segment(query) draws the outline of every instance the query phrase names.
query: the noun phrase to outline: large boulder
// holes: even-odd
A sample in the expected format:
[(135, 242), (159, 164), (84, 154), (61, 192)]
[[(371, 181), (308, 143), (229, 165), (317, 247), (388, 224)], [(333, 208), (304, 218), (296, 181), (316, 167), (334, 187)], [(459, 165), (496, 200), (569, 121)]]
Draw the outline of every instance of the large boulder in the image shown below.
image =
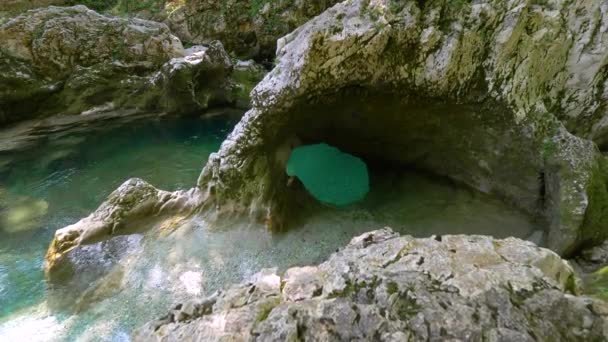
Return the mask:
[(221, 43), (215, 42), (185, 50), (177, 37), (173, 36), (166, 25), (136, 18), (126, 19), (102, 15), (83, 6), (65, 7), (50, 7), (28, 11), (0, 26), (0, 125), (35, 117), (41, 117), (59, 114), (66, 115), (89, 114), (106, 110), (133, 108), (168, 112), (195, 113), (205, 110), (209, 105), (235, 102), (237, 90), (230, 77), (233, 66)]
[(212, 0), (189, 0), (183, 8), (177, 10), (169, 16), (169, 24), (179, 37), (187, 41), (198, 44), (205, 44), (212, 40), (220, 40), (230, 52), (234, 52), (238, 57), (264, 59), (274, 56), (277, 39), (288, 33), (339, 1), (337, 0), (310, 0), (306, 1), (298, 0), (276, 1), (259, 0), (255, 1), (239, 0), (216, 1)]
[(349, 153), (371, 160), (379, 160), (396, 165), (411, 165), (451, 178), (481, 191), (496, 194), (511, 203), (547, 221), (547, 246), (564, 255), (572, 254), (581, 245), (600, 243), (608, 234), (605, 211), (608, 205), (606, 162), (591, 139), (601, 144), (608, 135), (604, 121), (607, 96), (603, 90), (608, 79), (603, 67), (607, 55), (608, 37), (600, 27), (602, 23), (596, 15), (606, 8), (604, 2), (590, 1), (575, 2), (547, 1), (540, 4), (524, 1), (428, 1), (350, 0), (338, 4), (278, 41), (277, 65), (252, 92), (253, 108), (244, 117), (216, 154), (212, 155), (199, 180), (199, 186), (208, 192), (210, 206), (228, 211), (241, 207), (279, 229), (288, 224), (297, 187), (289, 187), (284, 164), (296, 142), (307, 143), (327, 142)]
[(354, 238), (348, 245), (319, 266), (290, 268), (281, 276), (271, 271), (263, 271), (247, 282), (229, 288), (204, 300), (179, 304), (166, 317), (143, 326), (134, 333), (134, 341), (223, 341), (227, 340), (250, 341), (351, 341), (355, 340), (394, 341), (538, 341), (598, 341), (608, 339), (608, 305), (604, 302), (576, 295), (575, 276), (570, 265), (553, 252), (515, 238), (500, 240), (479, 236), (438, 236), (422, 239), (396, 235), (388, 228)]
[(47, 252), (46, 259), (45, 272), (51, 281), (64, 278), (66, 274), (70, 275), (71, 265), (68, 257), (70, 252), (79, 247), (108, 239), (112, 237), (131, 234), (140, 231), (144, 231), (150, 227), (152, 222), (157, 221), (164, 215), (189, 215), (201, 205), (201, 193), (197, 190), (169, 192), (160, 190), (139, 179), (130, 179), (109, 195), (107, 199), (97, 210), (87, 217), (72, 225), (57, 230)]

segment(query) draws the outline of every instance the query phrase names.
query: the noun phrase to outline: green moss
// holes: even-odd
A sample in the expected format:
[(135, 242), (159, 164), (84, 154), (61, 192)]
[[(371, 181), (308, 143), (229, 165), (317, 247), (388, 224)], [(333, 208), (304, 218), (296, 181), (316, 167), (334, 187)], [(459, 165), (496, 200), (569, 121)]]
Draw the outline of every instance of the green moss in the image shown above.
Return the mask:
[(543, 158), (546, 159), (551, 157), (557, 152), (557, 148), (558, 148), (557, 144), (552, 138), (548, 138), (543, 141), (541, 153)]
[(266, 320), (269, 316), (273, 309), (279, 305), (281, 301), (277, 298), (270, 298), (265, 302), (260, 304), (260, 305), (259, 309), (261, 310), (257, 318), (257, 323), (262, 322)]
[(249, 101), (249, 96), (254, 87), (262, 80), (265, 75), (264, 69), (258, 69), (242, 70), (236, 69), (232, 74), (232, 78), (239, 86), (235, 88), (235, 92), (234, 96), (239, 99)]
[(116, 6), (119, 1), (120, 0), (74, 0), (66, 2), (69, 5), (84, 5), (91, 9), (98, 11), (103, 11), (108, 10)]
[(349, 297), (354, 294), (358, 293), (361, 289), (363, 289), (367, 287), (367, 283), (365, 282), (357, 283), (347, 282), (347, 284), (343, 291), (339, 293), (338, 297)]
[(393, 13), (399, 13), (403, 8), (405, 4), (405, 2), (400, 0), (390, 0), (389, 5), (389, 10)]
[(165, 4), (166, 0), (118, 0), (117, 5), (113, 8), (113, 12), (117, 14), (126, 14), (138, 12), (143, 11), (148, 11), (152, 13), (157, 13), (163, 11)]
[(587, 189), (588, 199), (589, 204), (586, 211), (582, 229), (582, 235), (585, 239), (584, 244), (596, 244), (601, 242), (608, 237), (608, 211), (608, 161), (603, 157), (598, 157), (599, 159), (596, 166), (592, 170)]
[(608, 267), (605, 267), (585, 277), (584, 282), (584, 293), (604, 300), (608, 301)]
[(250, 8), (249, 13), (250, 17), (254, 17), (257, 16), (266, 4), (272, 2), (269, 0), (252, 0), (250, 3)]
[(146, 10), (152, 13), (157, 13), (163, 11), (168, 1), (166, 0), (72, 0), (67, 2), (68, 5), (84, 5), (91, 9), (102, 12), (109, 12), (115, 15), (121, 15), (134, 13)]
[(417, 302), (415, 298), (409, 296), (409, 292), (399, 296), (392, 306), (392, 313), (398, 317), (402, 320), (407, 320), (412, 317), (416, 315), (422, 308)]
[(394, 281), (393, 283), (392, 281), (387, 283), (387, 293), (390, 295), (398, 292), (399, 290), (398, 286)]

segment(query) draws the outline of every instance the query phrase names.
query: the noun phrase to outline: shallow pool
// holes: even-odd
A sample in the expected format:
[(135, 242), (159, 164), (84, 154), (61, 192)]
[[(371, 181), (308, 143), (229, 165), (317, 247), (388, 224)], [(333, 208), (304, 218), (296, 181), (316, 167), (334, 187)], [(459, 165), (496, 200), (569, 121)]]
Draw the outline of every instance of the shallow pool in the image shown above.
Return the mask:
[(229, 283), (240, 281), (263, 268), (285, 269), (291, 266), (318, 263), (359, 233), (388, 226), (402, 233), (423, 236), (452, 233), (487, 234), (499, 237), (514, 236), (525, 238), (541, 228), (525, 215), (490, 197), (417, 172), (371, 169), (371, 190), (364, 201), (344, 209), (319, 206), (310, 212), (302, 222), (286, 233), (272, 235), (261, 226), (244, 221), (225, 222), (211, 227), (203, 215), (193, 218), (171, 234), (161, 237), (155, 232), (116, 238), (110, 241), (86, 247), (82, 252), (81, 268), (74, 281), (79, 286), (49, 291), (42, 272), (44, 254), (55, 230), (75, 222), (95, 209), (110, 192), (130, 177), (139, 177), (162, 189), (169, 190), (189, 188), (193, 186), (209, 154), (216, 150), (236, 121), (222, 117), (214, 119), (170, 119), (139, 123), (87, 135), (62, 133), (29, 153), (0, 178), (0, 340), (73, 340), (128, 341), (132, 328), (166, 313), (172, 303), (189, 297), (204, 296)]

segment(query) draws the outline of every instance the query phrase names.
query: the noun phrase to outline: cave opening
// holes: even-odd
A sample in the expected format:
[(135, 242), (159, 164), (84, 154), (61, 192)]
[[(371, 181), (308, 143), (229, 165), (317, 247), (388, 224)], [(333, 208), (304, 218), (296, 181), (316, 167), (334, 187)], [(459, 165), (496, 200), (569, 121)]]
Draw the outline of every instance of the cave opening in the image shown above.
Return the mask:
[[(534, 222), (535, 229), (547, 230), (544, 215), (545, 185), (542, 178), (543, 162), (533, 133), (528, 126), (518, 124), (512, 111), (498, 103), (486, 100), (473, 103), (461, 103), (425, 97), (402, 96), (393, 92), (371, 91), (361, 88), (353, 87), (319, 97), (312, 97), (293, 106), (285, 130), (268, 138), (277, 140), (276, 146), (288, 141), (291, 149), (301, 145), (328, 144), (363, 160), (369, 169), (371, 190), (359, 208), (374, 207), (391, 200), (399, 202), (408, 190), (414, 193), (406, 201), (415, 201), (415, 195), (435, 197), (436, 201), (451, 201), (437, 197), (459, 196), (461, 190), (471, 195), (466, 200), (486, 198), (482, 201), (496, 199), (509, 208), (521, 212)], [(300, 181), (295, 186), (286, 179), (282, 184), (287, 184), (284, 198), (300, 211), (313, 200)], [(441, 195), (420, 195), (422, 191), (434, 190), (433, 182), (440, 188)], [(511, 234), (492, 234), (500, 236), (518, 236), (521, 232)], [(402, 210), (396, 203), (393, 210)], [(302, 217), (311, 215), (309, 209)], [(449, 189), (460, 189), (452, 194)], [(282, 165), (283, 176), (288, 178)], [(456, 230), (452, 233), (469, 232)], [(473, 210), (467, 215), (475, 215)]]

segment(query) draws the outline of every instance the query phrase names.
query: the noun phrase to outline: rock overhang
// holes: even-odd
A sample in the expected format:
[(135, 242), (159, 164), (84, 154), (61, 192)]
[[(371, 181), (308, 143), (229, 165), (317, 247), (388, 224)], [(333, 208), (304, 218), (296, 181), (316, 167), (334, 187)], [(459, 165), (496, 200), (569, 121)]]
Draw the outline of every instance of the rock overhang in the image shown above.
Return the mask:
[[(417, 163), (483, 191), (496, 193), (518, 206), (547, 218), (549, 246), (560, 253), (570, 254), (583, 244), (596, 243), (607, 234), (600, 223), (589, 229), (586, 217), (598, 215), (596, 205), (603, 207), (606, 177), (598, 170), (605, 161), (595, 145), (583, 139), (591, 132), (580, 132), (583, 138), (572, 135), (564, 127), (572, 128), (571, 116), (588, 106), (592, 94), (583, 85), (560, 81), (576, 72), (564, 51), (548, 47), (546, 59), (535, 59), (538, 53), (526, 43), (530, 39), (547, 43), (547, 37), (563, 38), (556, 27), (555, 12), (523, 3), (511, 6), (490, 1), (475, 5), (439, 4), (421, 7), (417, 1), (407, 1), (399, 6), (390, 6), (388, 1), (348, 1), (336, 5), (279, 41), (277, 65), (252, 92), (254, 108), (247, 113), (217, 154), (213, 155), (199, 179), (199, 186), (210, 191), (214, 207), (232, 201), (280, 227), (288, 214), (290, 197), (277, 155), (294, 138), (306, 142), (327, 141), (354, 154), (374, 154), (356, 144), (372, 131), (374, 122), (387, 121), (375, 129), (376, 133), (390, 134), (405, 126), (409, 134), (429, 137), (438, 157), (432, 162), (406, 157), (405, 163)], [(417, 112), (433, 112), (433, 107), (444, 106), (447, 112), (461, 111), (467, 114), (451, 120), (439, 115), (419, 115), (409, 125), (395, 124), (387, 114), (378, 120), (357, 107), (366, 107), (362, 98), (375, 99), (377, 94), (389, 94), (388, 101), (393, 103), (393, 112)], [(522, 35), (522, 27), (527, 21), (539, 21), (552, 30), (538, 30), (534, 39)], [(416, 124), (434, 122), (447, 127), (435, 134), (428, 127), (421, 130)], [(587, 15), (573, 8), (563, 8), (566, 16)], [(560, 93), (568, 98), (578, 98), (579, 106), (559, 100)], [(365, 124), (355, 124), (357, 115), (370, 118)], [(409, 154), (403, 149), (390, 158), (399, 159)], [(603, 194), (591, 196), (599, 200), (589, 200), (588, 191)], [(408, 115), (397, 115), (398, 121), (407, 121)], [(379, 148), (381, 157), (391, 149)], [(530, 58), (521, 60), (517, 50)], [(521, 67), (513, 73), (512, 66), (518, 63)], [(566, 70), (554, 71), (555, 63)], [(358, 104), (348, 109), (348, 100)], [(455, 148), (463, 153), (445, 153)], [(555, 71), (553, 79), (544, 74)], [(534, 13), (533, 18), (526, 16), (528, 10)], [(330, 126), (334, 131), (322, 132)]]

